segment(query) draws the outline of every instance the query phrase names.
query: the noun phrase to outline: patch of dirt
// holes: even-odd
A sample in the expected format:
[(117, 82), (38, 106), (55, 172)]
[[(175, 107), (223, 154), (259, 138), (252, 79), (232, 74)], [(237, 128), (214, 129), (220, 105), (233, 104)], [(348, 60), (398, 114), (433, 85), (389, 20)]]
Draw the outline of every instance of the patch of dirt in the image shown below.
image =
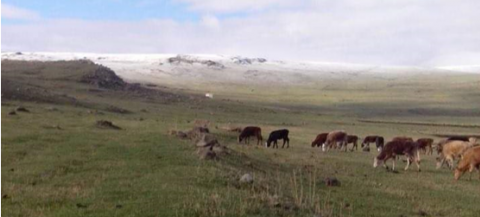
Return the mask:
[(18, 106), (15, 110), (18, 112), (24, 112), (29, 113), (30, 112), (27, 108), (19, 106), (19, 108)]
[(111, 129), (120, 130), (123, 129), (115, 125), (110, 121), (104, 120), (100, 120), (96, 122), (96, 126), (103, 129)]
[(125, 109), (110, 105), (111, 106), (107, 106), (106, 111), (120, 114), (129, 114), (134, 113), (130, 111), (126, 109)]

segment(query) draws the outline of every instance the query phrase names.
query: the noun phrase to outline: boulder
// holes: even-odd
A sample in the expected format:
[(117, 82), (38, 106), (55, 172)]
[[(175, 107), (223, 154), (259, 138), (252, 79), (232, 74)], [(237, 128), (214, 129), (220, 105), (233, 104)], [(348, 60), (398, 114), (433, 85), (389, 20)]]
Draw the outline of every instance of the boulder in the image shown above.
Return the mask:
[(247, 173), (243, 175), (242, 175), (240, 179), (240, 183), (250, 184), (253, 183), (254, 180), (252, 175), (248, 173)]
[(200, 148), (197, 150), (197, 154), (201, 160), (215, 160), (217, 157), (216, 153), (214, 151), (209, 148)]
[(213, 146), (212, 149), (217, 155), (223, 155), (228, 154), (226, 155), (230, 154), (230, 153), (227, 147), (219, 144), (217, 144)]
[(194, 127), (194, 128), (186, 133), (189, 139), (193, 140), (197, 140), (201, 138), (203, 135), (210, 132), (208, 128), (202, 127)]
[(217, 139), (211, 134), (205, 133), (201, 135), (201, 136), (195, 143), (197, 147), (212, 147), (218, 145), (219, 145), (219, 143)]

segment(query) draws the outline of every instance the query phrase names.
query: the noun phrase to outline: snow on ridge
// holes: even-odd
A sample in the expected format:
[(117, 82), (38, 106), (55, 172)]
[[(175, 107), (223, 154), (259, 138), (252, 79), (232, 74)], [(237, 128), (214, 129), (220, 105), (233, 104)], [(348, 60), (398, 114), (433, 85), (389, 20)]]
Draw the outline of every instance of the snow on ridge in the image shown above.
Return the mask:
[(457, 66), (446, 66), (436, 67), (439, 69), (451, 71), (461, 72), (474, 73), (479, 73), (480, 75), (480, 65), (461, 65)]
[[(376, 74), (380, 75), (427, 74), (439, 72), (448, 73), (459, 73), (472, 72), (471, 68), (445, 67), (431, 68), (427, 68), (407, 66), (384, 66), (361, 64), (303, 61), (273, 61), (262, 58), (250, 58), (238, 56), (219, 55), (211, 54), (112, 54), (90, 53), (66, 53), (44, 52), (24, 52), (20, 53), (10, 52), (5, 52), (1, 54), (1, 59), (50, 61), (87, 59), (99, 64), (112, 68), (113, 70), (131, 74), (136, 73), (151, 75), (159, 75), (163, 73), (167, 76), (174, 76), (175, 73), (193, 76), (199, 76), (202, 72), (206, 76), (218, 76), (214, 71), (228, 70), (229, 74), (238, 73), (243, 73), (243, 76), (260, 76), (267, 76), (267, 74), (275, 73), (279, 77), (279, 73), (312, 76), (317, 76), (329, 74)], [(473, 71), (480, 73), (480, 70)], [(480, 69), (480, 65), (476, 69)]]

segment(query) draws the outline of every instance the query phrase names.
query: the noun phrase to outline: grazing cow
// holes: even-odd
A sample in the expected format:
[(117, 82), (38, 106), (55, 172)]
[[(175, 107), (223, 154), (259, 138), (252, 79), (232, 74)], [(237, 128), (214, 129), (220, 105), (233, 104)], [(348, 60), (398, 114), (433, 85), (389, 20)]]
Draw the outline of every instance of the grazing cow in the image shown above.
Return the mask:
[(283, 143), (282, 148), (284, 148), (285, 144), (287, 144), (287, 148), (289, 148), (289, 140), (288, 133), (289, 135), (289, 130), (285, 129), (281, 129), (281, 130), (272, 131), (270, 134), (268, 139), (266, 143), (266, 147), (270, 147), (270, 146), (273, 141), (273, 148), (278, 148), (278, 145), (277, 140), (282, 139), (283, 139)]
[(437, 169), (441, 168), (446, 161), (448, 165), (452, 171), (455, 167), (454, 166), (454, 160), (457, 158), (462, 156), (464, 152), (475, 144), (476, 140), (475, 138), (470, 138), (469, 142), (461, 141), (456, 140), (448, 141), (443, 145), (442, 154), (438, 159), (437, 157)]
[[(358, 136), (354, 135), (347, 135), (347, 139), (346, 146), (351, 143), (353, 144), (351, 151), (353, 151), (355, 147), (355, 150), (358, 150)], [(348, 147), (344, 147), (346, 148)]]
[(420, 165), (418, 160), (415, 156), (415, 151), (416, 153), (418, 145), (416, 142), (406, 141), (389, 141), (385, 146), (380, 153), (375, 159), (374, 157), (374, 162), (373, 167), (376, 168), (379, 162), (383, 162), (383, 166), (388, 170), (388, 166), (386, 165), (386, 161), (392, 157), (393, 161), (392, 170), (396, 170), (395, 169), (396, 156), (401, 155), (405, 155), (407, 158), (407, 165), (405, 168), (406, 171), (410, 166), (412, 159), (416, 164), (419, 172), (420, 170)]
[[(334, 148), (341, 148), (344, 146), (346, 146), (346, 142), (347, 136), (346, 132), (342, 131), (332, 131), (327, 135), (327, 139), (325, 144), (324, 145), (326, 146), (327, 150), (333, 147)], [(346, 149), (345, 150), (346, 152)]]
[(448, 139), (443, 139), (441, 140), (436, 144), (437, 154), (441, 155), (442, 154), (443, 146), (446, 143), (450, 141), (463, 141), (467, 142), (469, 141), (469, 137), (463, 136), (453, 136), (451, 137), (446, 138)]
[(443, 145), (449, 141), (448, 139), (443, 139), (441, 140), (437, 143), (435, 147), (437, 151), (437, 154), (440, 155), (441, 155), (441, 154), (443, 150)]
[(239, 143), (240, 142), (245, 141), (246, 144), (249, 144), (249, 138), (252, 137), (256, 137), (257, 139), (257, 145), (259, 145), (263, 142), (263, 138), (261, 134), (261, 129), (260, 127), (252, 126), (248, 126), (243, 129), (238, 138)]
[(315, 147), (315, 146), (319, 147), (323, 145), (326, 141), (328, 133), (320, 133), (322, 134), (318, 134), (314, 141), (313, 141), (311, 145), (313, 146), (311, 147)]
[(455, 170), (454, 176), (455, 180), (457, 180), (468, 170), (470, 173), (470, 180), (471, 178), (471, 172), (476, 168), (480, 176), (480, 146), (476, 146), (478, 147), (473, 147), (466, 150), (463, 156), (456, 169)]
[[(361, 145), (362, 149), (365, 146), (369, 147), (370, 143), (375, 143), (376, 145), (377, 150), (380, 152), (384, 145), (384, 138), (380, 136), (372, 135), (365, 137)], [(369, 148), (368, 149), (369, 151)]]
[(433, 149), (432, 145), (433, 143), (433, 139), (429, 138), (420, 138), (419, 140), (418, 138), (416, 142), (419, 144), (419, 150), (423, 150), (425, 154), (429, 154), (432, 155), (433, 153)]

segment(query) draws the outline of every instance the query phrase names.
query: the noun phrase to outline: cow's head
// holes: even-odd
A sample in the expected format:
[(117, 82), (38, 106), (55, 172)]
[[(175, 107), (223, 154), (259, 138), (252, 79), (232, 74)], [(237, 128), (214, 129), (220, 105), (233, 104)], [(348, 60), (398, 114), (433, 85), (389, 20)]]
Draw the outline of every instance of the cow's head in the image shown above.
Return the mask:
[(458, 168), (456, 169), (455, 170), (454, 176), (455, 180), (458, 180), (462, 175), (462, 173)]
[(469, 139), (469, 143), (473, 145), (474, 144), (477, 142), (477, 138), (475, 137), (470, 137)]

